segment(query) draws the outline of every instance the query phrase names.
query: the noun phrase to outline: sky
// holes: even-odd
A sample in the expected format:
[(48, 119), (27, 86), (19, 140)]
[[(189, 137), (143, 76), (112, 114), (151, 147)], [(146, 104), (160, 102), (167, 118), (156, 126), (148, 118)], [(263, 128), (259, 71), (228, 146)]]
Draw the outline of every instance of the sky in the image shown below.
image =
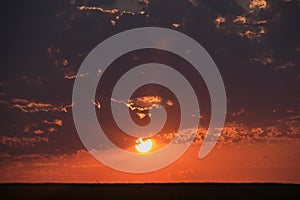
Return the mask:
[[(300, 2), (296, 0), (226, 0), (222, 1), (200, 0), (75, 0), (14, 1), (3, 0), (1, 4), (1, 29), (0, 118), (0, 182), (54, 182), (83, 183), (186, 182), (261, 182), (300, 183), (300, 68), (300, 32), (299, 21)], [(117, 127), (111, 115), (110, 104), (117, 104), (129, 110), (131, 118), (139, 125), (148, 124), (151, 119), (149, 111), (158, 104), (167, 112), (168, 118), (164, 127), (153, 139), (156, 143), (153, 150), (159, 149), (174, 139), (180, 114), (180, 106), (176, 97), (169, 89), (154, 85), (143, 86), (131, 95), (132, 99), (115, 99), (111, 97), (112, 85), (131, 67), (154, 61), (166, 64), (182, 70), (195, 86), (195, 90), (201, 111), (199, 116), (200, 122), (195, 140), (185, 153), (174, 163), (158, 171), (140, 174), (124, 173), (108, 167), (96, 159), (89, 153), (80, 139), (76, 130), (72, 114), (72, 97), (73, 85), (76, 78), (81, 79), (103, 75), (102, 83), (98, 85), (97, 93), (90, 103), (94, 105), (99, 123), (109, 132), (108, 137), (117, 146), (131, 152), (136, 152), (135, 145), (136, 138), (127, 135)], [(227, 99), (227, 107), (226, 120), (220, 137), (214, 149), (202, 160), (197, 157), (210, 120), (211, 110), (208, 92), (205, 84), (190, 68), (189, 63), (173, 54), (158, 50), (137, 50), (123, 55), (113, 62), (108, 70), (104, 72), (101, 68), (93, 73), (77, 74), (78, 69), (90, 51), (107, 38), (123, 31), (141, 27), (160, 27), (175, 30), (188, 35), (204, 47), (216, 64), (224, 81)], [(190, 136), (188, 128), (185, 137), (178, 139), (178, 143), (183, 144), (189, 140)]]

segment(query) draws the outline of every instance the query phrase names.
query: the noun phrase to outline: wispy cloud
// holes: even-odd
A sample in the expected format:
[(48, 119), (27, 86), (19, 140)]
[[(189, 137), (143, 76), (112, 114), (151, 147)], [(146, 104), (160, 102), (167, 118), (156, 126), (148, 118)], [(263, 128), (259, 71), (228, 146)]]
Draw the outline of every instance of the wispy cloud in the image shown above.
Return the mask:
[(36, 85), (42, 85), (43, 83), (43, 78), (40, 76), (32, 77), (26, 76), (28, 75), (24, 75), (20, 77), (21, 81), (27, 84)]
[[(137, 10), (131, 11), (126, 8), (125, 9), (121, 9), (124, 5), (125, 4), (116, 5), (116, 7), (114, 8), (107, 9), (103, 7), (99, 6), (89, 6), (83, 5), (76, 7), (81, 11), (97, 11), (105, 14), (109, 14), (113, 16), (114, 16), (114, 18), (110, 20), (110, 21), (113, 26), (116, 25), (117, 21), (124, 15), (133, 15), (131, 16), (138, 15), (146, 15), (148, 18), (149, 14), (148, 9), (147, 9), (149, 2), (149, 1), (144, 0), (139, 2), (144, 4), (144, 5), (142, 10)], [(131, 4), (133, 3), (135, 2), (131, 2)], [(119, 1), (118, 1), (116, 2), (121, 2)]]
[(227, 20), (223, 17), (219, 15), (216, 19), (215, 17), (214, 23), (215, 22), (217, 28), (220, 28), (221, 24), (225, 23), (226, 21)]
[(159, 109), (165, 107), (169, 107), (173, 106), (173, 102), (170, 100), (161, 98), (160, 96), (142, 96), (144, 97), (140, 97), (133, 99), (127, 101), (127, 102), (114, 99), (113, 97), (111, 100), (113, 102), (118, 103), (122, 103), (132, 111), (135, 111), (137, 116), (141, 119), (145, 118), (147, 116), (151, 117), (151, 114), (147, 112), (154, 108)]
[(200, 4), (200, 0), (188, 0), (194, 7), (198, 7)]
[(251, 61), (258, 62), (264, 65), (266, 65), (270, 64), (274, 62), (274, 58), (270, 57), (260, 57), (256, 58), (250, 59)]
[(60, 127), (62, 127), (62, 120), (58, 119), (54, 119), (50, 121), (46, 120), (42, 121), (46, 124), (51, 125), (56, 125)]
[[(52, 61), (53, 65), (62, 73), (64, 78), (68, 80), (73, 80), (76, 78), (82, 78), (90, 76), (98, 76), (102, 73), (102, 69), (98, 68), (97, 70), (89, 72), (78, 74), (77, 73), (79, 66), (78, 61), (77, 63), (76, 59), (66, 58), (67, 56), (65, 52), (61, 47), (52, 46), (47, 48), (47, 51), (49, 56)], [(85, 53), (73, 53), (72, 51), (72, 58), (76, 57), (83, 58), (85, 55)]]
[(289, 61), (288, 62), (280, 64), (275, 67), (276, 70), (285, 70), (295, 67), (296, 65), (294, 62), (290, 61)]
[(255, 58), (251, 58), (250, 61), (254, 63), (259, 63), (266, 66), (270, 67), (277, 71), (283, 71), (287, 70), (292, 69), (296, 66), (296, 64), (295, 60), (291, 60), (289, 61), (280, 59), (276, 59), (274, 56), (273, 51), (271, 54), (267, 52)]
[(174, 23), (171, 25), (175, 28), (177, 28), (181, 26), (179, 23)]
[(38, 130), (34, 130), (34, 134), (39, 135), (44, 133), (44, 131), (40, 129), (36, 129)]
[(93, 100), (91, 101), (93, 105), (95, 105), (99, 110), (101, 108), (101, 104), (100, 101), (96, 100), (97, 101)]
[(266, 9), (268, 4), (267, 5), (267, 1), (265, 0), (251, 0), (249, 6), (250, 9)]
[(91, 74), (89, 73), (85, 73), (81, 74), (77, 75), (78, 74), (72, 75), (65, 75), (64, 78), (71, 80), (77, 78), (78, 77), (83, 78), (81, 77), (85, 77)]
[(34, 146), (39, 143), (48, 143), (49, 140), (48, 137), (42, 137), (38, 136), (32, 137), (13, 137), (1, 136), (0, 140), (0, 144), (11, 146), (22, 146), (20, 147), (27, 146)]
[(55, 118), (53, 119), (41, 120), (28, 123), (24, 126), (23, 133), (27, 134), (28, 135), (33, 135), (31, 134), (39, 135), (43, 134), (44, 135), (48, 135), (49, 133), (53, 133), (59, 131), (57, 130), (63, 126), (63, 123), (61, 119), (55, 119)]
[[(232, 144), (237, 143), (242, 144), (244, 143), (249, 144), (258, 142), (262, 142), (264, 143), (273, 141), (277, 141), (296, 140), (300, 141), (300, 127), (297, 125), (300, 121), (300, 115), (298, 115), (285, 119), (279, 120), (277, 125), (262, 127), (249, 127), (242, 123), (231, 122), (226, 124), (221, 131), (220, 137), (214, 139), (218, 139), (218, 144), (221, 145)], [(158, 137), (163, 139), (167, 142), (173, 141), (173, 142), (179, 144), (183, 144), (191, 141), (194, 134), (195, 129), (186, 129), (180, 131), (184, 134), (180, 138), (177, 132), (173, 132), (165, 133)], [(207, 128), (201, 127), (196, 131), (196, 136), (193, 142), (194, 145), (198, 145), (202, 143), (207, 133)], [(174, 140), (175, 136), (178, 136), (175, 142)]]
[(224, 16), (220, 16), (215, 19), (215, 23), (217, 28), (223, 30), (227, 33), (235, 34), (235, 35), (251, 40), (255, 40), (259, 42), (261, 38), (267, 33), (265, 26), (268, 22), (266, 15), (262, 14), (263, 10), (268, 9), (268, 3), (264, 0), (254, 0), (248, 1), (248, 5), (243, 1), (236, 1), (246, 9), (244, 15), (233, 16), (230, 14)]
[(0, 103), (9, 105), (10, 107), (18, 109), (23, 112), (26, 113), (45, 112), (68, 112), (68, 109), (72, 107), (72, 104), (68, 105), (63, 105), (59, 106), (54, 104), (41, 102), (29, 100), (27, 99), (12, 99), (10, 102), (6, 101), (4, 101), (0, 102)]
[(0, 159), (6, 158), (10, 158), (11, 156), (9, 153), (5, 152), (1, 152), (0, 155)]
[(234, 22), (244, 24), (247, 22), (247, 18), (243, 16), (236, 16), (236, 18), (232, 21)]

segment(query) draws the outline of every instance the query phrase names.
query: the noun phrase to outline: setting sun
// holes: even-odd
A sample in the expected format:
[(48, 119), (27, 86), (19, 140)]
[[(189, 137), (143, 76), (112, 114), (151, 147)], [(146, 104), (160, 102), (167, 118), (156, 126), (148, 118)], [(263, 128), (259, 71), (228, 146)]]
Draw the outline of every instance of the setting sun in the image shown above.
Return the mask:
[(145, 153), (149, 152), (152, 148), (152, 140), (150, 139), (148, 139), (144, 141), (143, 138), (138, 138), (140, 139), (136, 140), (136, 144), (135, 146), (137, 151), (141, 153)]

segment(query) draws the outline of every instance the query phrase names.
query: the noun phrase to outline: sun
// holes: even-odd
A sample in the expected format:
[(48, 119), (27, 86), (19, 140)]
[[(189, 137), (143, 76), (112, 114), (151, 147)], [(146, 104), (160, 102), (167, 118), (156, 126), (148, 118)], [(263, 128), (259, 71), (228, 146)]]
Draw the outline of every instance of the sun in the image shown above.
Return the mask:
[(145, 153), (149, 152), (152, 148), (152, 141), (151, 139), (143, 140), (143, 138), (139, 138), (136, 140), (136, 144), (135, 147), (137, 151), (141, 153)]

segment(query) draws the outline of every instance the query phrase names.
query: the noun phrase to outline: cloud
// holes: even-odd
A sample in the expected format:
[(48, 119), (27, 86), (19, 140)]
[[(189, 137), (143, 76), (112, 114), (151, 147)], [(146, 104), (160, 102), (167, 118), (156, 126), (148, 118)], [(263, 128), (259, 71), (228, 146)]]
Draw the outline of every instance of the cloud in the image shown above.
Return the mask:
[(252, 10), (266, 9), (268, 6), (268, 4), (266, 0), (236, 0), (236, 3), (242, 7), (243, 9), (247, 11)]
[(236, 18), (232, 21), (234, 22), (244, 24), (247, 22), (247, 18), (243, 16), (236, 16)]
[(216, 27), (219, 28), (220, 28), (221, 24), (226, 22), (226, 19), (223, 17), (219, 15), (215, 20)]
[(37, 76), (32, 78), (27, 76), (28, 75), (24, 75), (20, 77), (21, 81), (27, 84), (42, 85), (43, 83), (43, 78), (41, 76)]
[(234, 34), (241, 37), (241, 38), (245, 38), (250, 40), (254, 40), (259, 42), (263, 36), (268, 33), (265, 26), (270, 20), (274, 20), (278, 16), (270, 15), (266, 15), (264, 11), (269, 8), (267, 2), (264, 0), (254, 0), (250, 1), (237, 0), (237, 3), (245, 9), (245, 13), (242, 15), (237, 15), (235, 16), (230, 13), (224, 16), (220, 16), (215, 19), (215, 23), (217, 28), (222, 30), (228, 34)]
[(72, 102), (72, 104), (68, 104), (64, 106), (61, 107), (61, 111), (66, 113), (66, 111), (67, 113), (69, 109), (72, 108), (73, 104)]
[(95, 105), (99, 110), (101, 108), (101, 104), (100, 101), (96, 100), (97, 101), (92, 100), (92, 104)]
[(60, 127), (62, 127), (62, 120), (58, 119), (54, 119), (51, 121), (46, 120), (42, 121), (46, 124), (51, 125), (56, 125)]
[[(277, 125), (268, 126), (262, 127), (249, 127), (242, 123), (230, 122), (226, 123), (221, 131), (221, 134), (219, 138), (212, 137), (212, 139), (218, 139), (218, 145), (235, 144), (235, 143), (244, 144), (242, 143), (250, 144), (258, 142), (262, 142), (281, 141), (297, 140), (300, 141), (300, 128), (297, 124), (299, 123), (300, 119), (300, 115), (293, 115), (293, 116), (279, 120)], [(172, 141), (177, 144), (183, 144), (191, 141), (194, 135), (194, 129), (185, 129), (180, 131), (185, 133), (175, 141), (172, 140), (179, 134), (176, 132), (163, 133), (160, 137), (168, 142)], [(201, 145), (207, 133), (207, 128), (199, 127), (196, 134), (195, 138), (193, 142), (194, 145)]]
[(198, 7), (200, 4), (200, 0), (188, 0), (194, 7)]
[(172, 26), (175, 28), (177, 28), (181, 26), (181, 25), (177, 23), (173, 23)]
[(58, 131), (58, 129), (54, 127), (51, 127), (47, 129), (49, 133), (53, 133)]
[(155, 104), (159, 104), (162, 103), (163, 99), (159, 96), (142, 96), (144, 97), (139, 97), (135, 99), (129, 101), (129, 103), (131, 103), (137, 106), (143, 107), (145, 108), (149, 108)]
[(91, 74), (89, 73), (82, 73), (84, 74), (74, 75), (65, 75), (64, 78), (71, 80), (77, 78), (78, 77), (83, 78), (81, 77), (85, 77)]
[(41, 102), (33, 101), (26, 99), (12, 99), (11, 102), (5, 101), (0, 101), (0, 103), (9, 105), (12, 108), (16, 108), (25, 113), (47, 112), (68, 112), (68, 109), (72, 107), (72, 104), (63, 105), (59, 106), (54, 104)]
[(250, 61), (254, 63), (259, 63), (263, 65), (268, 66), (272, 68), (277, 71), (283, 71), (287, 70), (292, 69), (296, 66), (296, 61), (294, 60), (287, 61), (287, 60), (280, 59), (276, 59), (274, 56), (274, 52), (272, 51), (267, 51), (263, 53), (259, 56), (254, 58), (251, 58)]
[(266, 33), (265, 29), (263, 28), (265, 27), (258, 27), (258, 30), (246, 30), (245, 32), (241, 32), (238, 34), (242, 37), (245, 37), (249, 39), (259, 39), (259, 37), (260, 37)]
[(12, 99), (12, 107), (20, 109), (22, 112), (29, 113), (37, 112), (41, 111), (45, 112), (52, 111), (60, 111), (60, 109), (51, 104), (38, 102), (30, 102), (29, 100), (25, 99)]
[(5, 152), (1, 152), (0, 155), (0, 159), (6, 158), (10, 158), (11, 156), (9, 153)]
[(274, 62), (274, 58), (270, 57), (261, 57), (259, 58), (254, 58), (249, 60), (253, 61), (258, 62), (264, 65), (266, 65), (270, 64)]
[(148, 7), (149, 2), (148, 0), (138, 1), (132, 1), (117, 0), (113, 6), (114, 7), (106, 5), (106, 9), (105, 6), (92, 6), (82, 5), (77, 7), (78, 10), (83, 11), (97, 11), (105, 14), (109, 14), (113, 16), (114, 16), (114, 18), (110, 20), (111, 24), (114, 26), (123, 15), (133, 15), (131, 16), (138, 15), (146, 15), (147, 18), (149, 16)]
[(184, 180), (184, 181), (188, 179), (196, 178), (198, 176), (196, 170), (194, 168), (190, 167), (187, 168), (179, 169), (171, 171), (168, 172), (167, 175), (169, 178), (169, 179)]
[(34, 129), (34, 134), (39, 135), (39, 134), (43, 134), (45, 132), (43, 130), (39, 129), (35, 130)]
[[(77, 61), (76, 62), (76, 57), (82, 58), (87, 54), (85, 53), (76, 53), (72, 52), (71, 55), (66, 55), (66, 53), (61, 47), (57, 47), (53, 45), (52, 46), (47, 48), (47, 51), (49, 56), (52, 61), (53, 65), (62, 73), (64, 78), (68, 80), (73, 80), (77, 78), (83, 78), (89, 76), (98, 76), (103, 72), (100, 68), (95, 71), (79, 74), (77, 74), (77, 69), (78, 71), (79, 65)], [(70, 58), (66, 58), (64, 57), (72, 57)]]
[(117, 103), (122, 103), (132, 111), (135, 111), (137, 116), (141, 119), (145, 118), (147, 116), (151, 117), (151, 114), (149, 113), (144, 113), (154, 108), (159, 109), (165, 107), (169, 107), (173, 106), (174, 103), (170, 100), (161, 98), (160, 96), (143, 96), (133, 99), (129, 100), (128, 102), (116, 100), (117, 99), (112, 98), (111, 101)]
[(90, 0), (86, 1), (78, 1), (77, 5), (81, 5), (92, 7), (101, 8), (100, 11), (102, 12), (106, 11), (110, 14), (111, 10), (116, 9), (120, 12), (126, 11), (127, 12), (139, 13), (139, 12), (143, 11), (148, 10), (148, 6), (150, 2), (150, 0), (118, 0), (97, 2)]
[(29, 134), (32, 133), (36, 135), (44, 134), (44, 133), (48, 134), (49, 133), (53, 133), (58, 131), (58, 128), (61, 128), (63, 124), (62, 120), (60, 119), (49, 119), (47, 120), (35, 121), (27, 124), (24, 126), (23, 133)]
[(99, 11), (103, 13), (107, 13), (112, 14), (118, 13), (120, 11), (117, 9), (104, 9), (100, 7), (90, 6), (78, 6), (78, 8), (77, 6), (78, 10), (92, 10)]
[(9, 102), (4, 100), (0, 100), (0, 104), (4, 104), (9, 105)]
[(14, 108), (20, 109), (22, 112), (26, 113), (45, 112), (68, 112), (68, 108), (72, 107), (72, 105), (70, 105), (60, 106), (48, 103), (44, 103), (35, 101), (31, 101), (26, 99), (12, 99), (11, 102), (10, 106)]
[(48, 143), (49, 140), (48, 137), (42, 137), (38, 136), (34, 137), (13, 137), (1, 136), (0, 140), (0, 144), (11, 146), (22, 146), (20, 147), (27, 146), (34, 146), (39, 143)]
[[(47, 48), (47, 52), (54, 66), (55, 67), (62, 73), (64, 78), (68, 80), (72, 80), (76, 78), (77, 77), (85, 77), (89, 75), (91, 75), (91, 73), (86, 73), (78, 75), (77, 74), (77, 68), (79, 67), (77, 61), (75, 64), (74, 59), (66, 58), (67, 56), (65, 52), (61, 47), (58, 47), (54, 45), (50, 45), (52, 46)], [(76, 53), (72, 52), (71, 56), (69, 53), (68, 57), (74, 58), (75, 57), (82, 57), (86, 54), (78, 53)]]
[(281, 64), (275, 67), (276, 70), (285, 70), (295, 67), (296, 65), (294, 62), (290, 61), (287, 62), (282, 64)]
[(40, 163), (42, 162), (38, 163), (34, 163), (33, 166), (36, 167), (48, 167), (57, 166), (58, 164), (59, 163), (50, 162), (46, 162)]
[(18, 108), (19, 109), (23, 112), (28, 113), (38, 112), (42, 111), (46, 112), (51, 111), (59, 111), (59, 109), (55, 107), (51, 104), (42, 103), (30, 102), (31, 103), (21, 105), (17, 103), (13, 105), (14, 108)]
[(265, 0), (251, 0), (249, 6), (250, 9), (266, 9), (267, 7), (267, 1)]

